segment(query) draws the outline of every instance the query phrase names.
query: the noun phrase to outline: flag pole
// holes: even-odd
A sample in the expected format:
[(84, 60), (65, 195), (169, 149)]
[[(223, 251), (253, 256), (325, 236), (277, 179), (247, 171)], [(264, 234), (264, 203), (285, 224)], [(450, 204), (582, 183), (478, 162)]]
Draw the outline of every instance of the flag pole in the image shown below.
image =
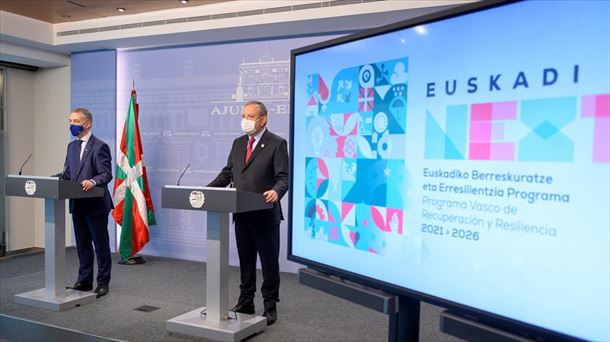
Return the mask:
[[(133, 265), (142, 264), (146, 262), (141, 255), (134, 254), (126, 260), (123, 260), (121, 257), (118, 262), (119, 264), (128, 265)], [(132, 93), (135, 92), (135, 79), (132, 79)], [(139, 115), (136, 115), (136, 120), (138, 120)]]
[[(120, 257), (118, 263), (124, 265), (133, 265), (142, 264), (146, 262), (141, 255), (137, 254), (149, 240), (149, 235), (148, 230), (150, 225), (155, 225), (154, 210), (150, 196), (147, 177), (143, 159), (136, 161), (143, 156), (138, 124), (139, 114), (135, 84), (135, 79), (132, 79), (132, 85), (130, 107), (123, 131), (123, 135), (121, 143), (121, 155), (124, 154), (118, 162), (117, 169), (121, 168), (120, 177), (118, 171), (115, 180), (115, 190), (113, 194), (115, 205), (112, 215), (116, 222), (121, 224), (122, 228), (121, 236)], [(123, 173), (127, 172), (131, 172), (134, 161), (138, 164), (141, 164), (144, 194), (136, 199), (131, 193), (125, 198), (126, 188), (131, 187), (129, 177)], [(131, 211), (134, 205), (137, 205), (136, 201), (146, 204), (146, 212)], [(127, 133), (127, 120), (135, 120), (131, 122), (131, 131)], [(131, 132), (132, 135), (130, 139), (136, 139), (126, 144), (124, 141)], [(138, 215), (140, 224), (134, 224), (134, 215)], [(124, 231), (126, 223), (130, 229), (126, 234)], [(127, 249), (132, 249), (129, 255)], [(125, 149), (130, 146), (129, 151)], [(137, 240), (132, 240), (137, 236)], [(127, 197), (130, 201), (126, 202)], [(128, 203), (129, 207), (125, 207)]]

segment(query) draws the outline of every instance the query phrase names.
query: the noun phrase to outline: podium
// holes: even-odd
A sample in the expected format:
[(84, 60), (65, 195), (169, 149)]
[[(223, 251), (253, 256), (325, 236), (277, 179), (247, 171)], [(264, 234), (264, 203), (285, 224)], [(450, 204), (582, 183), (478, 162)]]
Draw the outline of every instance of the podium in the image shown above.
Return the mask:
[(50, 177), (19, 175), (7, 175), (5, 179), (6, 196), (34, 198), (45, 198), (45, 288), (22, 293), (15, 295), (15, 303), (56, 311), (62, 311), (95, 301), (96, 293), (82, 292), (70, 289), (65, 289), (65, 211), (66, 199), (100, 197), (104, 196), (104, 189), (100, 187), (95, 187), (88, 192), (83, 191), (79, 183), (63, 180), (56, 177)]
[(229, 318), (228, 285), (228, 264), (229, 213), (238, 213), (271, 208), (274, 205), (265, 203), (262, 194), (241, 191), (231, 188), (198, 187), (186, 186), (163, 186), (162, 191), (162, 207), (175, 209), (207, 211), (207, 227), (206, 306), (194, 310), (168, 320), (166, 324), (166, 330), (170, 332), (208, 338), (223, 341), (239, 341), (266, 329), (266, 317), (251, 315), (237, 313)]

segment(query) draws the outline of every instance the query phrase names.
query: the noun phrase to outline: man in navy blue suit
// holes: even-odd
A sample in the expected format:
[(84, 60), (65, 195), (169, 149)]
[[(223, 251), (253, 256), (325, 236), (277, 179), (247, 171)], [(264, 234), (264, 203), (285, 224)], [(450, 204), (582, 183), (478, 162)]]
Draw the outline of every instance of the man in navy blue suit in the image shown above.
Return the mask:
[(98, 298), (108, 293), (111, 274), (111, 256), (107, 226), (109, 213), (113, 207), (112, 199), (107, 189), (107, 185), (112, 179), (110, 147), (91, 133), (93, 117), (90, 111), (84, 108), (75, 108), (69, 116), (70, 131), (77, 139), (68, 144), (64, 170), (59, 176), (64, 179), (80, 183), (84, 191), (90, 191), (95, 185), (104, 188), (104, 197), (77, 199), (70, 199), (69, 207), (73, 220), (73, 224), (79, 261), (79, 272), (77, 281), (71, 288), (80, 291), (91, 291), (93, 287), (93, 280), (94, 244), (98, 263), (97, 286), (95, 292)]

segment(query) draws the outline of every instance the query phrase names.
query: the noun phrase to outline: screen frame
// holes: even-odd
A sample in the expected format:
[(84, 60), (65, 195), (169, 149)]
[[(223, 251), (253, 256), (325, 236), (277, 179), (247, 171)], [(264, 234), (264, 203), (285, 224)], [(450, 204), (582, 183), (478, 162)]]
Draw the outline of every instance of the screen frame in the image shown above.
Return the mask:
[[(292, 247), (292, 237), (293, 223), (292, 219), (293, 205), (293, 192), (289, 190), (288, 211), (287, 259), (327, 274), (338, 276), (347, 280), (394, 294), (409, 297), (445, 308), (474, 320), (497, 328), (504, 329), (521, 336), (544, 341), (582, 341), (579, 338), (490, 312), (446, 299), (403, 287), (308, 259), (293, 254)], [(431, 23), (521, 2), (526, 0), (482, 0), (484, 1), (465, 4), (392, 24), (386, 25), (292, 50), (290, 60), (290, 121), (289, 151), (291, 156), (289, 165), (290, 175), (294, 174), (294, 142), (295, 80), (296, 59), (299, 55), (355, 41), (414, 27), (419, 25)], [(292, 175), (289, 181), (291, 190), (295, 185)]]

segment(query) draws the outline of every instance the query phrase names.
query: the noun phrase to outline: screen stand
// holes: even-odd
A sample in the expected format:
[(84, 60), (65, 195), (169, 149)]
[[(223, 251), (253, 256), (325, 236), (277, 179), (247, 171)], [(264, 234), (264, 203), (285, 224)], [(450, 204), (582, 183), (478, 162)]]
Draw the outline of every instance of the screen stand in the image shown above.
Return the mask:
[(412, 341), (417, 342), (419, 339), (420, 305), (420, 301), (406, 296), (397, 296), (398, 304), (398, 311), (394, 314), (389, 314), (388, 341)]
[(450, 335), (470, 341), (475, 342), (499, 341), (506, 342), (534, 342), (534, 340), (519, 336), (509, 332), (477, 321), (457, 314), (448, 310), (444, 310), (440, 316), (440, 331), (446, 334)]
[(298, 271), (299, 283), (363, 306), (388, 315), (389, 316), (388, 339), (389, 342), (401, 341), (410, 341), (417, 342), (419, 338), (420, 301), (402, 296), (391, 294), (378, 290), (325, 273), (309, 268), (303, 268)]

